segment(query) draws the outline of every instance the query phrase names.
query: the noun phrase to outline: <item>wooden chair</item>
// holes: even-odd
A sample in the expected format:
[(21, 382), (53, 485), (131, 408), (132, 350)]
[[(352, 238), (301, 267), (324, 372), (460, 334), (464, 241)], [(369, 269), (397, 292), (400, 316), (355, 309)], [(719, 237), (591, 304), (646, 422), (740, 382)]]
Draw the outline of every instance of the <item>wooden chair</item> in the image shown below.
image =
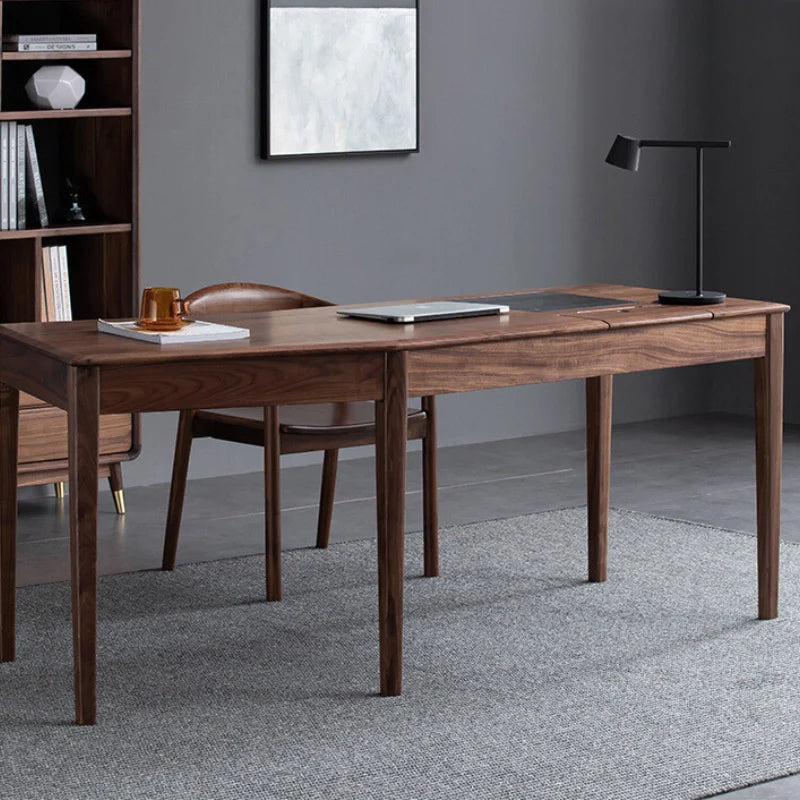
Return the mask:
[[(363, 402), (274, 407), (213, 410), (189, 410), (180, 412), (173, 468), (162, 566), (164, 570), (174, 570), (192, 439), (206, 437), (264, 447), (267, 573), (276, 576), (267, 586), (267, 600), (279, 600), (281, 595), (280, 572), (280, 525), (279, 460), (280, 454), (324, 451), (316, 547), (328, 548), (339, 448), (375, 444), (374, 403)], [(273, 286), (244, 283), (224, 283), (200, 289), (187, 297), (193, 317), (218, 319), (239, 314), (332, 305), (327, 301)], [(408, 409), (408, 439), (422, 439), (424, 530), (424, 575), (430, 577), (438, 576), (438, 521), (435, 401), (433, 397), (422, 398), (421, 409)]]

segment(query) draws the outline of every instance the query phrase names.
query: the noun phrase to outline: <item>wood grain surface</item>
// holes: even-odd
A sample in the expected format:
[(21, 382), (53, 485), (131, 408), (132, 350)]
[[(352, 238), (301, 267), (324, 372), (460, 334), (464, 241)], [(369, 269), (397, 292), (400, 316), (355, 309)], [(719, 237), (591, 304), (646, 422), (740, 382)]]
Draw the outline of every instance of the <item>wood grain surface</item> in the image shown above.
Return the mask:
[(431, 578), (439, 576), (438, 512), (438, 480), (436, 399), (432, 396), (422, 398), (422, 406), (426, 416), (426, 429), (422, 444), (423, 452), (423, 519), (424, 553), (424, 576)]
[(0, 441), (3, 445), (0, 449), (0, 662), (14, 661), (15, 656), (16, 523), (17, 519), (17, 466), (16, 462), (19, 394), (15, 388), (0, 383)]
[(380, 689), (382, 696), (399, 696), (402, 691), (402, 667), (405, 491), (406, 470), (407, 357), (406, 353), (389, 353), (386, 358), (385, 398), (376, 404), (376, 477), (378, 504), (378, 576), (379, 610)]
[(756, 449), (758, 559), (759, 589), (759, 619), (774, 619), (778, 613), (778, 589), (783, 426), (783, 382), (784, 326), (783, 314), (770, 314), (767, 319), (767, 345), (765, 357), (755, 359), (755, 415)]
[(201, 367), (192, 362), (171, 362), (168, 369), (152, 364), (140, 364), (103, 368), (101, 374), (102, 397), (101, 406), (103, 413), (117, 413), (127, 411), (161, 411), (195, 407), (218, 408), (264, 404), (285, 405), (300, 402), (319, 403), (353, 400), (374, 400), (381, 396), (383, 389), (382, 369), (384, 360), (380, 353), (362, 355), (347, 354), (288, 357), (269, 359), (235, 359), (228, 357), (215, 361), (205, 361)]
[[(68, 458), (67, 413), (51, 406), (40, 406), (21, 410), (19, 422), (19, 465), (65, 460)], [(132, 446), (131, 429), (131, 418), (129, 414), (104, 415), (100, 420), (100, 455), (126, 452)]]
[[(594, 313), (513, 311), (505, 315), (400, 325), (338, 318), (335, 307), (297, 309), (225, 317), (225, 321), (251, 328), (250, 340), (159, 346), (96, 332), (93, 321), (66, 323), (22, 323), (0, 326), (0, 337), (25, 343), (26, 348), (42, 351), (68, 364), (99, 365), (161, 363), (171, 361), (211, 360), (225, 356), (245, 358), (249, 356), (333, 352), (392, 351), (426, 349), (461, 344), (555, 336), (610, 328), (606, 320), (593, 318)], [(650, 317), (650, 324), (669, 324), (697, 318), (697, 308), (684, 307), (666, 312), (654, 300), (658, 293), (654, 290), (608, 285), (592, 287), (564, 287), (547, 291), (568, 291), (596, 296), (612, 296), (639, 302), (642, 308), (636, 312)], [(708, 311), (717, 320), (730, 316), (746, 316), (787, 311), (788, 307), (780, 304), (733, 299)]]
[(669, 324), (618, 328), (518, 341), (501, 341), (409, 352), (409, 393), (414, 396), (467, 391), (591, 377), (601, 374), (616, 374), (759, 357), (764, 354), (766, 339), (764, 316), (693, 320), (677, 325)]
[(586, 417), (587, 473), (588, 544), (589, 582), (603, 582), (607, 579), (609, 490), (610, 486), (611, 460), (612, 402), (613, 377), (608, 375), (586, 379)]
[(99, 382), (97, 368), (75, 367), (70, 369), (68, 388), (69, 406), (69, 474), (70, 540), (75, 700), (75, 718), (78, 725), (93, 725), (96, 721), (97, 528), (99, 413)]
[(264, 461), (265, 535), (266, 570), (266, 599), (271, 602), (280, 601), (282, 596), (281, 555), (280, 453), (279, 409), (274, 406), (264, 407), (263, 427)]

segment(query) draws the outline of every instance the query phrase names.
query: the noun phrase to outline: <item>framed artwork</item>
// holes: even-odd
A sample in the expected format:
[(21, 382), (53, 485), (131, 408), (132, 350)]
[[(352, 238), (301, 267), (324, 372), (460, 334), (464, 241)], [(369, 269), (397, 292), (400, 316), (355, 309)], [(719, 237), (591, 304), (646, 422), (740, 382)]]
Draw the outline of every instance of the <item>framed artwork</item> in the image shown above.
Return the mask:
[(419, 0), (262, 0), (261, 157), (266, 159), (419, 152)]

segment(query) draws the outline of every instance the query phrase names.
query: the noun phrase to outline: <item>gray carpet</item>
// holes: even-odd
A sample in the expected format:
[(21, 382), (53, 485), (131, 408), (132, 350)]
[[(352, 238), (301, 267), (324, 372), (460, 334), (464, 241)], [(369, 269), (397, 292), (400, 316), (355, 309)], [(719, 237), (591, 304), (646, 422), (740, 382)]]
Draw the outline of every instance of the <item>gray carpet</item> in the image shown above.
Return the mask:
[(256, 557), (182, 567), (175, 574), (138, 573), (102, 579), (99, 634), (99, 726), (80, 729), (72, 726), (69, 590), (65, 583), (19, 591), (18, 661), (0, 666), (0, 796), (6, 800), (115, 800), (164, 798), (317, 800), (424, 800), (444, 798), (630, 800), (693, 798), (800, 770), (800, 547), (783, 545), (781, 620), (755, 622), (755, 541), (752, 537), (628, 512), (612, 512), (609, 584), (585, 584), (585, 512), (578, 508), (442, 531), (442, 579), (421, 579), (421, 537), (408, 537), (404, 697), (378, 698), (375, 545), (365, 542), (284, 554), (285, 601), (271, 606), (260, 602), (263, 560)]

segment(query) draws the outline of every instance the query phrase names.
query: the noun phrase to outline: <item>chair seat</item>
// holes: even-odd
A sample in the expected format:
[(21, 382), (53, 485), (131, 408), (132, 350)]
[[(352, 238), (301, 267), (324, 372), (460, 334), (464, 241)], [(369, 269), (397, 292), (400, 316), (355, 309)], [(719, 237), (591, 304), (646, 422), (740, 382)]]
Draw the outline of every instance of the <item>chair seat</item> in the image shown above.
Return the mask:
[[(347, 403), (328, 403), (308, 405), (281, 406), (279, 410), (280, 420), (280, 430), (282, 434), (323, 435), (346, 433), (367, 435), (375, 432), (375, 408), (373, 402), (349, 402)], [(197, 416), (200, 420), (263, 430), (264, 413), (262, 407), (236, 408), (198, 411)], [(420, 409), (410, 408), (408, 412), (409, 425), (423, 425), (425, 421), (425, 413)]]

